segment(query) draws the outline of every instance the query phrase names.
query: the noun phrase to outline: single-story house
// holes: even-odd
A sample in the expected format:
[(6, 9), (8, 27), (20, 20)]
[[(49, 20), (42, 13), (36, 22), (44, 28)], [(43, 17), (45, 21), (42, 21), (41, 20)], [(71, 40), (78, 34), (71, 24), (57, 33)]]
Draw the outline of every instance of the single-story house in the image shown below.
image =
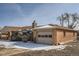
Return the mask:
[(1, 34), (1, 36), (0, 34), (1, 39), (11, 39), (12, 31), (20, 31), (21, 29), (21, 27), (11, 26), (6, 26), (4, 27), (0, 30)]
[(0, 38), (3, 39), (11, 39), (12, 33), (12, 32), (24, 30), (32, 29), (32, 26), (25, 26), (21, 27), (17, 26), (7, 26), (3, 27), (0, 31), (1, 33)]
[(42, 26), (39, 26), (34, 28), (33, 31), (33, 40), (37, 43), (50, 44), (55, 44), (56, 45), (63, 44), (74, 41), (75, 39), (76, 41), (77, 35), (77, 31), (75, 31), (75, 30), (64, 27), (59, 26), (55, 25), (57, 26), (51, 25), (46, 25)]
[(23, 25), (22, 30), (28, 30), (32, 29), (32, 26), (24, 26)]

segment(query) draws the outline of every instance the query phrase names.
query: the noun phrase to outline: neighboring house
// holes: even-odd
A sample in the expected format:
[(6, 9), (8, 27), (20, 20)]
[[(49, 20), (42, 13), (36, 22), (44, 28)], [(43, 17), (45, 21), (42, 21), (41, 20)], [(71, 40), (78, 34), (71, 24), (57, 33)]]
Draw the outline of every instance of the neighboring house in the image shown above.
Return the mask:
[(1, 34), (1, 36), (0, 34), (1, 39), (11, 39), (12, 33), (12, 32), (24, 30), (32, 29), (32, 27), (30, 26), (19, 27), (15, 26), (5, 26), (4, 28), (0, 30)]
[(28, 30), (32, 29), (32, 26), (24, 26), (23, 25), (22, 30)]
[(75, 40), (76, 40), (77, 34), (77, 32), (75, 30), (64, 27), (61, 27), (57, 25), (46, 25), (44, 26), (39, 26), (33, 29), (33, 40), (37, 43), (51, 44), (56, 44), (54, 45), (69, 43), (67, 42), (71, 42)]
[(21, 27), (8, 26), (3, 27), (0, 31), (1, 33), (1, 39), (11, 39), (12, 32), (15, 31), (20, 31), (21, 29)]

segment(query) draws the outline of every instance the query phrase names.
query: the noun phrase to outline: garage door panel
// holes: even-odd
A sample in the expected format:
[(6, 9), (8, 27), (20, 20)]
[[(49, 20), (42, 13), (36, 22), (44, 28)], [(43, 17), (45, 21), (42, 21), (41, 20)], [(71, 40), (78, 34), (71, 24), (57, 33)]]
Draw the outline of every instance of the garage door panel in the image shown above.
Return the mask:
[[(36, 39), (37, 43), (38, 43), (51, 44), (53, 44), (53, 40), (52, 37), (38, 37), (37, 35), (37, 41)], [(38, 32), (38, 35), (52, 35), (52, 33), (50, 32)]]
[(40, 43), (48, 44), (52, 44), (52, 39), (46, 38), (41, 38), (43, 39), (39, 38), (38, 38), (37, 42)]

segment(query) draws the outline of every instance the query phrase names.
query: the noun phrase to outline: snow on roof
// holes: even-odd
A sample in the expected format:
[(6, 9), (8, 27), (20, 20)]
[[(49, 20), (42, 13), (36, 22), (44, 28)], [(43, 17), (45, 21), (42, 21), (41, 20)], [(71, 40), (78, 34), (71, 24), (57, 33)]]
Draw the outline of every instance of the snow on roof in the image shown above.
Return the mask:
[(45, 26), (40, 26), (33, 29), (37, 29), (48, 28), (52, 28), (54, 26), (47, 25), (43, 25)]
[(54, 25), (50, 26), (52, 25), (44, 25), (42, 26), (41, 26), (33, 28), (34, 30), (39, 29), (46, 29), (50, 28), (55, 29), (61, 29), (65, 30), (76, 31), (75, 29), (72, 29), (65, 27)]

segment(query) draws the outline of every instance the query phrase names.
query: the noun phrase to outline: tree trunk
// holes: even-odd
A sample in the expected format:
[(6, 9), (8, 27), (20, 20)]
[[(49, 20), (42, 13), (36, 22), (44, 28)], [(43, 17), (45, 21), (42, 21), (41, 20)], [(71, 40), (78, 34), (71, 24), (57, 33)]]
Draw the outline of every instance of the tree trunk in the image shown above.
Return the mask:
[(64, 21), (62, 19), (61, 23), (62, 21), (61, 25), (62, 23), (62, 27), (63, 27)]
[(69, 18), (68, 20), (68, 29), (69, 27)]

